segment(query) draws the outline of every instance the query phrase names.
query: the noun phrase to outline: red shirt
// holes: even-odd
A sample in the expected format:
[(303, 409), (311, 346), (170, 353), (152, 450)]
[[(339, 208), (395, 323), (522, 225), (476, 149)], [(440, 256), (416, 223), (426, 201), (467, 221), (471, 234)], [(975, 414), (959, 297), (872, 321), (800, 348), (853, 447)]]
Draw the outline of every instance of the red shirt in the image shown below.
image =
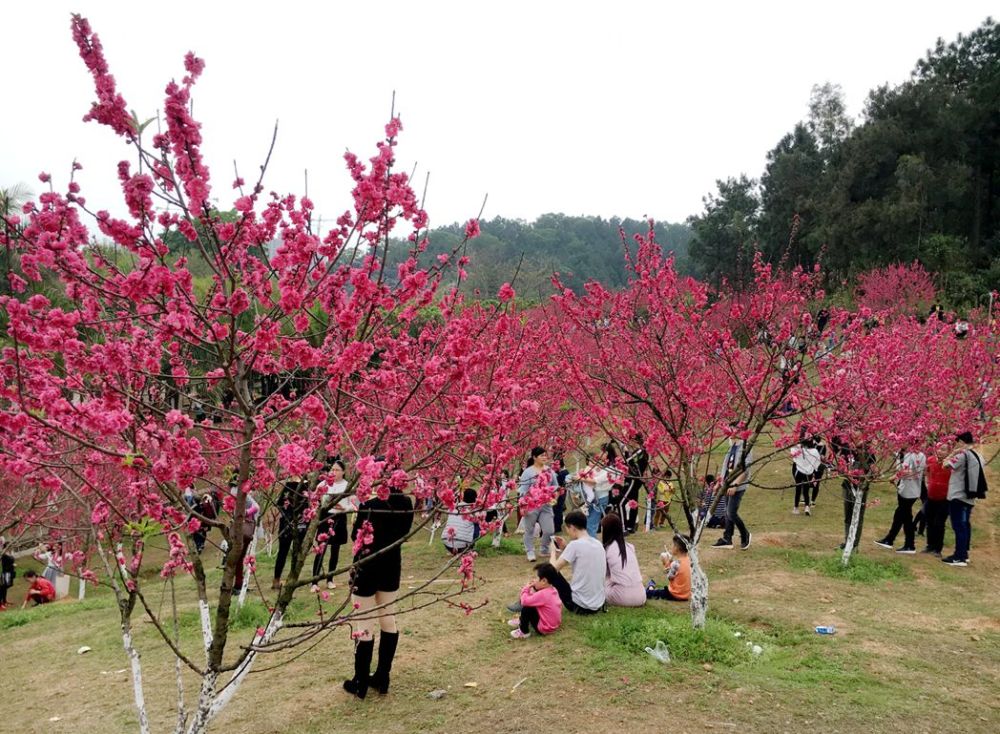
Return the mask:
[(30, 592), (38, 592), (40, 596), (50, 602), (54, 600), (56, 595), (55, 587), (46, 579), (41, 577), (36, 577), (28, 589), (29, 597), (34, 595)]
[(951, 471), (950, 467), (944, 466), (936, 456), (930, 456), (927, 461), (926, 480), (928, 499), (932, 501), (941, 501), (947, 499), (948, 487)]

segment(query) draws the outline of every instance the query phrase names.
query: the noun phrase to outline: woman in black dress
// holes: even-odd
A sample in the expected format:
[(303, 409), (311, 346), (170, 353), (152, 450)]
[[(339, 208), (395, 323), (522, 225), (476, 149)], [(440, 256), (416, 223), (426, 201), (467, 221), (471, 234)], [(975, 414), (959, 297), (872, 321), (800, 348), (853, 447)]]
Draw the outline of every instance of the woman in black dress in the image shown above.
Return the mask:
[[(353, 601), (359, 617), (370, 617), (358, 620), (359, 629), (356, 637), (354, 677), (343, 684), (344, 690), (364, 699), (370, 686), (383, 695), (388, 691), (390, 673), (399, 638), (394, 612), (401, 576), (401, 540), (406, 537), (412, 527), (414, 506), (412, 500), (397, 489), (392, 489), (384, 501), (376, 495), (359, 506), (351, 537), (356, 540), (359, 534), (367, 531), (366, 523), (370, 524), (371, 542), (360, 547), (354, 557), (353, 582)], [(374, 617), (377, 613), (380, 630), (378, 664), (375, 673), (370, 672), (374, 648)], [(377, 607), (381, 609), (377, 612), (371, 612)]]

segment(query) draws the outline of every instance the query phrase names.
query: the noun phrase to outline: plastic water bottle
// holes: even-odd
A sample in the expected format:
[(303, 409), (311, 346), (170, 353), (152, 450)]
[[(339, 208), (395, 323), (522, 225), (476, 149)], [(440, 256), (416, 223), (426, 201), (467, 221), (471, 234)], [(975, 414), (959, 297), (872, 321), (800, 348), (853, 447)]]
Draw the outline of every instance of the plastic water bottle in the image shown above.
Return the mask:
[(823, 625), (815, 627), (815, 632), (822, 635), (832, 635), (836, 634), (836, 630), (835, 626), (829, 625)]

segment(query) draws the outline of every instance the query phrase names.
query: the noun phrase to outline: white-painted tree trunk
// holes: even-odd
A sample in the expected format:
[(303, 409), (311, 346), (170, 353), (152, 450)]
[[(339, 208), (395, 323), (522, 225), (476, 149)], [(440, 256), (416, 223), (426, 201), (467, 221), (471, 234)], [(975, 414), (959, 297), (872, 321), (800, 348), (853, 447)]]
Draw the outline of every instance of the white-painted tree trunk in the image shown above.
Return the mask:
[[(252, 649), (223, 687), (221, 693), (216, 693), (217, 673), (210, 672), (203, 678), (196, 712), (185, 734), (204, 734), (212, 720), (218, 715), (233, 698), (252, 669), (258, 653)], [(283, 625), (283, 614), (276, 610), (262, 634), (255, 634), (252, 644), (254, 646), (268, 644)]]
[(86, 587), (86, 582), (82, 577), (78, 579), (78, 600), (83, 601), (85, 597)]
[(691, 570), (691, 596), (690, 603), (692, 627), (696, 629), (703, 629), (705, 625), (708, 606), (708, 579), (701, 567), (696, 545), (692, 544), (688, 552)]
[[(212, 704), (209, 714), (209, 722), (229, 703), (253, 667), (258, 652), (251, 650), (241, 664), (235, 671), (223, 690)], [(269, 643), (281, 628), (283, 623), (283, 614), (277, 609), (272, 616), (262, 634), (254, 636), (252, 646), (263, 645)]]
[(130, 662), (133, 684), (133, 690), (136, 707), (139, 718), (139, 729), (141, 734), (146, 734), (150, 732), (144, 696), (140, 655), (133, 645), (130, 626), (127, 620), (122, 622), (123, 647)]
[(215, 686), (218, 679), (218, 672), (208, 670), (202, 679), (196, 711), (187, 730), (187, 734), (202, 734), (206, 732), (210, 717), (210, 710), (216, 696)]
[[(243, 583), (239, 595), (237, 604), (238, 608), (242, 608), (245, 602), (250, 580), (250, 574), (248, 570), (244, 569), (243, 578)], [(255, 532), (247, 552), (244, 556), (244, 565), (246, 562), (246, 557), (254, 556), (256, 551), (257, 537)]]
[(211, 619), (211, 614), (209, 606), (206, 600), (200, 598), (199, 603), (199, 610), (203, 639), (204, 648), (207, 653), (212, 644), (213, 638)]
[(854, 548), (855, 540), (857, 536), (863, 504), (864, 493), (860, 487), (852, 487), (854, 501), (852, 515), (842, 556), (842, 566), (848, 566)]

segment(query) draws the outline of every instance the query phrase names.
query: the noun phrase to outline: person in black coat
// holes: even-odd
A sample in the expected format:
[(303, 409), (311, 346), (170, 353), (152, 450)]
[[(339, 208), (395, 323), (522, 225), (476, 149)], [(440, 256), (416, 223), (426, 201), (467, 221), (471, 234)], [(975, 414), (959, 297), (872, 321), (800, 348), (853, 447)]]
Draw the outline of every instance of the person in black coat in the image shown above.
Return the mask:
[(275, 562), (272, 589), (279, 589), (280, 581), (289, 552), (297, 539), (300, 548), (309, 524), (304, 519), (304, 513), (307, 503), (306, 493), (307, 484), (298, 477), (292, 477), (285, 484), (275, 506), (279, 514), (278, 550)]
[[(644, 478), (649, 468), (649, 456), (644, 446), (644, 437), (638, 433), (634, 438), (636, 449), (627, 457), (628, 474), (625, 481), (625, 487), (620, 506), (620, 515), (623, 519), (626, 533), (636, 533), (639, 511), (639, 502), (644, 484)], [(630, 505), (633, 502), (637, 503), (634, 507)]]
[(376, 494), (360, 505), (353, 526), (352, 537), (356, 542), (360, 533), (363, 539), (370, 525), (371, 542), (361, 545), (354, 557), (353, 580), (353, 601), (358, 615), (362, 617), (377, 607), (381, 608), (377, 614), (380, 630), (378, 663), (375, 673), (369, 672), (374, 649), (374, 618), (360, 619), (355, 652), (355, 673), (352, 679), (344, 681), (343, 687), (346, 691), (363, 699), (371, 686), (383, 695), (388, 691), (390, 673), (399, 638), (394, 612), (401, 576), (401, 542), (408, 534), (412, 526), (414, 508), (413, 501), (398, 489), (392, 489), (384, 500)]
[(0, 535), (0, 611), (7, 609), (7, 591), (13, 584), (15, 576), (15, 561), (14, 557), (8, 550), (5, 539)]

